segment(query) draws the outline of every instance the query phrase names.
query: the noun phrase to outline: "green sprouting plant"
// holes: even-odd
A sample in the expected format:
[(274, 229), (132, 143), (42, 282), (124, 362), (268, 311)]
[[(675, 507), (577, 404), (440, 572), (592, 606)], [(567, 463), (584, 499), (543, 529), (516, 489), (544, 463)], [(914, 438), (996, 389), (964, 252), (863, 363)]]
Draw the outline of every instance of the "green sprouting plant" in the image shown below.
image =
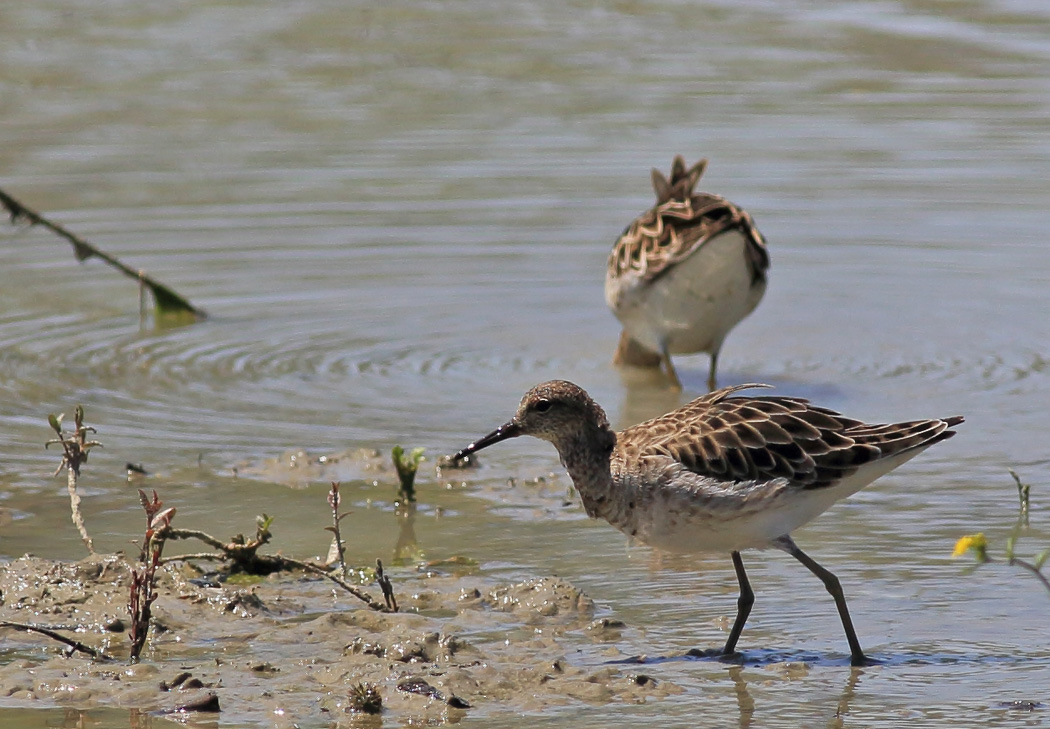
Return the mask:
[[(1023, 482), (1013, 469), (1007, 469), (1017, 485), (1019, 504), (1019, 510), (1017, 519), (1006, 542), (1004, 561), (1011, 566), (1017, 566), (1033, 574), (1050, 592), (1050, 579), (1041, 571), (1050, 558), (1050, 547), (1036, 554), (1030, 561), (1016, 556), (1016, 543), (1021, 533), (1029, 524), (1031, 485)], [(982, 532), (964, 536), (957, 540), (953, 552), (953, 558), (972, 551), (979, 565), (999, 561), (989, 554), (987, 539)]]
[(415, 502), (415, 492), (414, 481), (420, 464), (424, 459), (425, 448), (415, 448), (406, 453), (402, 446), (398, 445), (392, 449), (392, 458), (400, 481), (399, 494), (406, 502)]
[(77, 491), (77, 485), (81, 465), (87, 462), (90, 450), (94, 447), (102, 447), (100, 442), (88, 439), (88, 434), (96, 432), (94, 428), (84, 425), (84, 409), (79, 403), (74, 410), (74, 430), (70, 432), (63, 432), (62, 427), (63, 414), (48, 416), (49, 425), (56, 433), (58, 437), (45, 442), (45, 449), (52, 444), (60, 444), (63, 449), (62, 460), (53, 475), (57, 476), (63, 468), (67, 469), (67, 487), (70, 498), (72, 518), (89, 552), (94, 555), (93, 542), (87, 531), (80, 507), (80, 497)]
[(1022, 482), (1019, 476), (1012, 468), (1007, 468), (1008, 471), (1014, 480), (1018, 490), (1019, 508), (1018, 522), (1017, 527), (1027, 527), (1029, 524), (1029, 516), (1030, 494), (1031, 486)]

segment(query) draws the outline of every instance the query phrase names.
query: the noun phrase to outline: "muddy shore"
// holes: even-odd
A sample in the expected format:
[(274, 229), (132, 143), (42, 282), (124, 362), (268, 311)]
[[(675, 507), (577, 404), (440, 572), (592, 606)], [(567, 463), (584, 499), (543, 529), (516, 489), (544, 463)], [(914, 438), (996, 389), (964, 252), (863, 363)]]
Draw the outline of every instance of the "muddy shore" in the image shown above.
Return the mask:
[[(402, 612), (385, 614), (368, 608), (321, 577), (282, 572), (241, 585), (212, 583), (182, 563), (168, 564), (159, 573), (153, 626), (142, 661), (128, 664), (127, 607), (131, 565), (122, 555), (106, 555), (75, 562), (58, 562), (27, 556), (7, 563), (0, 573), (0, 620), (46, 626), (109, 655), (113, 660), (94, 660), (42, 635), (3, 628), (0, 700), (6, 707), (117, 707), (161, 714), (189, 707), (197, 722), (218, 710), (222, 723), (282, 726), (327, 724), (380, 725), (380, 721), (442, 723), (477, 717), (526, 713), (574, 703), (643, 702), (681, 692), (673, 683), (652, 679), (641, 665), (617, 663), (626, 658), (615, 646), (623, 624), (596, 617), (593, 601), (565, 580), (539, 577), (516, 584), (499, 584), (465, 571), (439, 566), (397, 573), (395, 585)], [(374, 686), (383, 700), (380, 716), (353, 711), (350, 695), (361, 684)], [(566, 654), (560, 638), (569, 633), (595, 648), (588, 655)]]

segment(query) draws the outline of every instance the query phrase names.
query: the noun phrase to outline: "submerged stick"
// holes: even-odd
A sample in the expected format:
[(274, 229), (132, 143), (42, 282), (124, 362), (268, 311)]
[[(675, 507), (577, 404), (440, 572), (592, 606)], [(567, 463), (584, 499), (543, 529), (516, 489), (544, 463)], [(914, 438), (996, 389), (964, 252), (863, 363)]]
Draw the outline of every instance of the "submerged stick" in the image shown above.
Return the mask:
[(0, 627), (7, 627), (18, 630), (40, 634), (60, 642), (70, 647), (71, 651), (77, 651), (85, 653), (96, 659), (107, 660), (111, 660), (108, 656), (78, 641), (66, 637), (55, 631), (45, 627), (30, 624), (20, 623), (4, 620), (0, 620)]
[(197, 320), (204, 320), (207, 315), (203, 310), (194, 306), (186, 299), (165, 285), (146, 275), (143, 271), (133, 269), (60, 225), (45, 218), (40, 214), (24, 205), (0, 189), (0, 203), (9, 212), (11, 223), (16, 224), (20, 221), (26, 221), (31, 225), (41, 226), (64, 238), (72, 244), (75, 257), (81, 262), (93, 257), (97, 257), (147, 288), (152, 292), (158, 313), (175, 315), (186, 314), (193, 316)]
[(1046, 558), (1041, 554), (1037, 559), (1035, 564), (1011, 556), (1007, 563), (1013, 566), (1018, 566), (1032, 573), (1043, 585), (1050, 592), (1050, 580), (1047, 576), (1043, 574), (1040, 568)]

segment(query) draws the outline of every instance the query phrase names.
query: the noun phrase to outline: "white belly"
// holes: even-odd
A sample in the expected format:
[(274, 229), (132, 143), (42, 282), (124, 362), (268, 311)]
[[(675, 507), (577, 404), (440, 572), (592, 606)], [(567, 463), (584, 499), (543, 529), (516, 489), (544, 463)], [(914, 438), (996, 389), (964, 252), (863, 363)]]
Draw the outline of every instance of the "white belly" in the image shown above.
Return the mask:
[(686, 259), (652, 282), (606, 280), (606, 298), (629, 335), (642, 345), (654, 351), (685, 354), (717, 351), (730, 330), (756, 307), (764, 292), (764, 282), (754, 283), (746, 258), (745, 241), (738, 231), (731, 230), (709, 241)]
[(816, 518), (837, 502), (851, 495), (921, 452), (924, 448), (913, 450), (863, 465), (853, 474), (835, 485), (812, 489), (803, 489), (779, 479), (769, 482), (754, 482), (730, 484), (680, 471), (680, 467), (672, 466), (669, 479), (656, 483), (631, 483), (625, 487), (634, 493), (635, 512), (615, 526), (643, 543), (666, 551), (688, 553), (737, 551), (750, 548), (767, 548), (774, 539), (787, 535)]
[(645, 528), (639, 530), (636, 538), (647, 545), (670, 552), (685, 553), (724, 552), (768, 548), (776, 538), (788, 534), (817, 517), (836, 501), (828, 498), (829, 494), (816, 492), (795, 491), (769, 500), (766, 510), (734, 513), (731, 509), (727, 511), (692, 513), (687, 509), (664, 510), (657, 508), (644, 522)]

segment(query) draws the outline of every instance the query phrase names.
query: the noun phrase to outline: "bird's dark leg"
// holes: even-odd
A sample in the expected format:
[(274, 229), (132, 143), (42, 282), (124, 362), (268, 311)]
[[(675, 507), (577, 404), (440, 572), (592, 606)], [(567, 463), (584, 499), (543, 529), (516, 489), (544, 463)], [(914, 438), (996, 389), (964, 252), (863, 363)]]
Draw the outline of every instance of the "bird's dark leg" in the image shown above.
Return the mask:
[(865, 665), (867, 660), (858, 640), (846, 603), (840, 582), (834, 574), (824, 568), (798, 548), (791, 538), (785, 535), (774, 542), (775, 546), (792, 555), (820, 579), (834, 600), (851, 650), (851, 664), (857, 666)]
[(722, 651), (723, 655), (733, 654), (738, 641), (755, 600), (739, 551), (732, 551), (732, 558), (740, 589), (737, 615), (726, 643)]
[(717, 365), (719, 352), (717, 349), (710, 354), (710, 362), (709, 375), (707, 383), (708, 391), (713, 392), (717, 387), (716, 372), (717, 374)]
[(681, 390), (682, 386), (672, 361), (668, 347), (664, 343), (661, 353), (661, 359), (667, 375), (671, 382), (674, 389)]

